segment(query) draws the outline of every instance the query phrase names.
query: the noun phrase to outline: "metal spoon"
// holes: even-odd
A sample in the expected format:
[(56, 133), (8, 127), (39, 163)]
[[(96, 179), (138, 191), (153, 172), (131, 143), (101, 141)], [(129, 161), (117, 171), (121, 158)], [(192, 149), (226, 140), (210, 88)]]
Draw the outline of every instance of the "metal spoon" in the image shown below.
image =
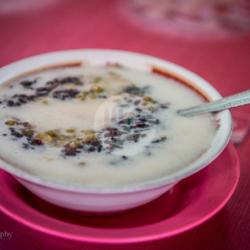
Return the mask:
[(246, 90), (248, 91), (241, 92), (237, 94), (214, 101), (196, 106), (184, 109), (177, 110), (177, 113), (183, 116), (191, 116), (212, 112), (216, 112), (243, 105), (248, 104), (250, 104), (250, 90)]

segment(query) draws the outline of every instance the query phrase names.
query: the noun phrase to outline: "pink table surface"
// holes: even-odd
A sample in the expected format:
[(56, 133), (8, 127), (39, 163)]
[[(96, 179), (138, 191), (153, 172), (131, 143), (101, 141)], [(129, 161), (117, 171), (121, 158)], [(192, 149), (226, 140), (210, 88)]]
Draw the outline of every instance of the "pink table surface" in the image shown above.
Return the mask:
[[(209, 41), (193, 41), (181, 38), (174, 38), (170, 36), (151, 33), (134, 26), (121, 16), (115, 0), (111, 1), (91, 0), (87, 1), (51, 0), (35, 0), (31, 1), (19, 0), (0, 0), (0, 67), (21, 58), (40, 53), (57, 50), (80, 48), (108, 48), (129, 50), (154, 55), (177, 63), (199, 74), (213, 84), (223, 95), (227, 95), (250, 88), (250, 36), (240, 37), (217, 41), (213, 38)], [(213, 218), (204, 224), (190, 231), (169, 239), (141, 244), (117, 246), (114, 247), (80, 243), (61, 239), (35, 231), (20, 224), (0, 213), (0, 232), (8, 231), (13, 233), (11, 239), (4, 238), (0, 240), (0, 249), (83, 249), (169, 249), (173, 250), (178, 249), (250, 249), (249, 235), (250, 231), (250, 204), (249, 200), (250, 182), (250, 165), (248, 158), (250, 151), (250, 140), (249, 136), (237, 148), (240, 156), (241, 166), (241, 179), (236, 192), (233, 197), (223, 210)], [(240, 109), (249, 112), (249, 106)]]

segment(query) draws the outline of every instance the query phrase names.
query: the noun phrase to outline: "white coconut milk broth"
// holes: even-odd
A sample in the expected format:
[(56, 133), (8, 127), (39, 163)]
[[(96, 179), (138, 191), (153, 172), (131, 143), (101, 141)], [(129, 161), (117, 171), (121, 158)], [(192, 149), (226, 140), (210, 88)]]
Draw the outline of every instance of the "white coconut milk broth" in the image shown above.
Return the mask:
[[(23, 79), (37, 80), (33, 88), (42, 87), (48, 80), (70, 76), (78, 76), (82, 78), (83, 86), (73, 86), (80, 91), (89, 90), (95, 84), (102, 87), (108, 98), (88, 98), (83, 101), (76, 98), (68, 100), (55, 99), (50, 96), (37, 99), (16, 107), (10, 107), (2, 103), (0, 107), (0, 156), (15, 166), (44, 179), (49, 179), (59, 183), (70, 183), (93, 187), (104, 187), (123, 186), (129, 184), (139, 183), (167, 175), (185, 167), (207, 150), (215, 134), (215, 123), (211, 115), (203, 115), (190, 118), (182, 117), (176, 114), (177, 109), (199, 104), (203, 102), (202, 98), (188, 88), (171, 79), (156, 74), (116, 67), (103, 67), (86, 66), (54, 69), (38, 73), (15, 80), (13, 83), (2, 86), (0, 90), (0, 101), (18, 93), (33, 94), (35, 89), (24, 88), (20, 83)], [(66, 156), (62, 154), (62, 148), (51, 145), (34, 146), (34, 149), (27, 149), (22, 146), (26, 138), (14, 138), (10, 134), (10, 126), (6, 125), (6, 121), (16, 118), (22, 121), (28, 122), (39, 131), (45, 131), (57, 129), (64, 131), (73, 127), (77, 133), (83, 130), (101, 130), (109, 126), (116, 127), (120, 116), (127, 115), (134, 112), (134, 107), (121, 107), (117, 110), (117, 103), (121, 103), (122, 90), (132, 83), (140, 88), (147, 87), (148, 91), (145, 95), (150, 97), (158, 103), (166, 104), (169, 106), (153, 114), (160, 122), (147, 130), (144, 137), (135, 142), (125, 142), (122, 146), (109, 153), (105, 151), (97, 152), (82, 152), (72, 156)], [(166, 138), (161, 143), (151, 143), (160, 138)], [(59, 86), (55, 89), (71, 88), (70, 84), (66, 86)]]

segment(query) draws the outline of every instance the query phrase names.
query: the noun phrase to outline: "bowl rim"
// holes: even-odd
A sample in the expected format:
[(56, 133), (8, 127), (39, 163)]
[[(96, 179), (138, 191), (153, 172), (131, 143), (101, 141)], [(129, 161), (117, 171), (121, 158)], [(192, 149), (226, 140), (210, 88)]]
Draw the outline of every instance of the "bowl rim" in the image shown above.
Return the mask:
[[(221, 98), (219, 92), (208, 82), (196, 74), (174, 63), (152, 56), (139, 53), (119, 50), (103, 49), (78, 49), (74, 50), (67, 50), (51, 52), (37, 55), (25, 58), (12, 63), (5, 66), (0, 69), (0, 84), (1, 84), (23, 73), (44, 67), (57, 64), (78, 61), (85, 63), (90, 61), (92, 65), (110, 62), (119, 63), (123, 65), (141, 70), (152, 70), (152, 66), (158, 68), (187, 80), (192, 82), (192, 86), (197, 87), (208, 96), (210, 100), (216, 100)], [(84, 185), (66, 184), (38, 177), (14, 166), (0, 158), (0, 168), (11, 174), (15, 177), (36, 185), (49, 188), (71, 192), (98, 194), (112, 194), (123, 193), (140, 192), (146, 190), (156, 189), (166, 185), (173, 184), (199, 171), (204, 168), (220, 155), (228, 143), (230, 139), (232, 128), (232, 120), (230, 111), (226, 110), (216, 114), (216, 119), (220, 119), (220, 125), (212, 142), (210, 148), (194, 161), (189, 164), (185, 167), (164, 176), (150, 180), (145, 181), (138, 184), (131, 184), (118, 187), (111, 187), (107, 188), (99, 187), (84, 187)]]

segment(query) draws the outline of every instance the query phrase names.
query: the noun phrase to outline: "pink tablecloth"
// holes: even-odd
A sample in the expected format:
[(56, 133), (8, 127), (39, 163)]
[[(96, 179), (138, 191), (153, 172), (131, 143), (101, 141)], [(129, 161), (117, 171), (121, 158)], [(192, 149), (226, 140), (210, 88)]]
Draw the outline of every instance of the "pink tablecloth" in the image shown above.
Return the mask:
[[(1, 0), (0, 5), (0, 67), (21, 58), (40, 53), (56, 50), (79, 48), (106, 48), (121, 49), (141, 52), (164, 58), (184, 66), (197, 73), (209, 81), (224, 95), (244, 90), (250, 87), (250, 37), (235, 38), (224, 40), (198, 41), (157, 35), (135, 27), (123, 18), (117, 8), (117, 1), (111, 1), (91, 0), (87, 1), (51, 0), (35, 0), (31, 1), (19, 0)], [(249, 200), (250, 180), (250, 165), (248, 158), (250, 151), (250, 139), (249, 137), (238, 147), (241, 163), (241, 179), (236, 192), (226, 207), (217, 215), (206, 223), (193, 230), (173, 238), (149, 243), (126, 246), (113, 247), (113, 249), (182, 249), (250, 249), (249, 235), (250, 231), (250, 204)], [(0, 232), (8, 231), (13, 233), (11, 239), (4, 238), (0, 240), (0, 249), (93, 249), (111, 249), (111, 246), (105, 246), (85, 244), (64, 240), (37, 232), (18, 223), (0, 213)], [(249, 106), (241, 109), (250, 112)]]

